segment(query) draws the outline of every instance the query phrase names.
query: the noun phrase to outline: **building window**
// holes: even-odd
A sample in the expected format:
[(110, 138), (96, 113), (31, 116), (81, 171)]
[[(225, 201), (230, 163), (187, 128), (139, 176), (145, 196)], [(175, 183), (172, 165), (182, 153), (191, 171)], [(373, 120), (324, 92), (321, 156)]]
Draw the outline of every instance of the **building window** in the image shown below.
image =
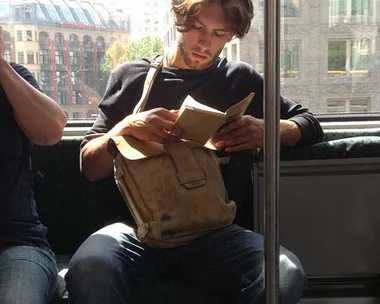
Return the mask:
[(105, 41), (103, 37), (99, 36), (99, 38), (98, 36), (96, 40), (97, 44), (97, 48), (100, 49), (104, 49), (105, 47)]
[(370, 16), (371, 12), (372, 0), (330, 0), (329, 5), (329, 10), (330, 16)]
[(57, 85), (59, 86), (63, 86), (67, 85), (67, 81), (66, 83), (67, 77), (67, 72), (63, 71), (57, 71), (56, 74)]
[(74, 34), (71, 34), (69, 37), (70, 45), (73, 46), (77, 46), (79, 44), (78, 40), (78, 36)]
[(17, 41), (22, 41), (23, 40), (22, 35), (22, 31), (21, 30), (17, 30)]
[[(300, 44), (296, 42), (286, 42), (281, 45), (280, 56), (280, 72), (281, 78), (296, 78), (300, 77)], [(259, 73), (264, 74), (264, 44), (260, 44), (259, 49), (259, 60), (258, 69)]]
[(63, 65), (65, 63), (64, 58), (64, 52), (62, 51), (55, 51), (56, 64)]
[(34, 64), (34, 53), (30, 52), (28, 52), (27, 55), (27, 64)]
[(91, 67), (93, 63), (92, 56), (93, 54), (90, 52), (84, 52), (84, 64), (86, 65), (90, 65)]
[(105, 53), (101, 51), (98, 51), (97, 54), (97, 63), (98, 65), (102, 65), (103, 64), (105, 59), (104, 56), (105, 58)]
[(284, 45), (281, 50), (280, 69), (281, 77), (284, 78), (295, 78), (299, 77), (300, 67), (300, 48), (298, 43), (290, 43)]
[(27, 42), (28, 41), (32, 41), (33, 40), (32, 31), (31, 30), (27, 30), (26, 33)]
[(71, 65), (79, 65), (79, 56), (78, 52), (74, 51), (70, 51), (70, 61)]
[(4, 53), (4, 56), (5, 60), (9, 62), (12, 61), (11, 56), (11, 52), (9, 48), (8, 50), (7, 46)]
[(3, 33), (3, 39), (6, 44), (9, 43), (11, 43), (11, 37), (9, 32), (5, 31)]
[(79, 71), (72, 71), (71, 74), (71, 81), (73, 85), (78, 85), (79, 83), (79, 79), (80, 79), (79, 75)]
[(370, 59), (372, 51), (371, 40), (367, 38), (362, 39), (352, 40), (328, 41), (328, 75), (333, 77), (340, 76), (368, 75), (368, 72), (371, 67), (370, 64)]
[(55, 42), (56, 46), (64, 46), (64, 38), (62, 34), (61, 33), (57, 33), (56, 35), (55, 33)]
[(18, 62), (19, 64), (23, 64), (25, 63), (24, 52), (18, 52)]
[(85, 35), (83, 39), (83, 45), (86, 47), (91, 47), (92, 45), (92, 38), (90, 36), (86, 35)]
[(51, 85), (52, 81), (51, 80), (51, 72), (49, 71), (41, 71), (41, 84), (44, 85)]
[(11, 54), (11, 37), (9, 32), (5, 31), (3, 33), (3, 38), (5, 45), (4, 57), (7, 62), (12, 61)]
[(47, 50), (42, 49), (41, 51), (40, 49), (40, 64), (44, 64), (46, 65), (50, 64), (50, 60), (49, 51)]
[(57, 95), (58, 103), (61, 105), (65, 105), (66, 103), (66, 91), (62, 90), (58, 90), (57, 94), (58, 96)]
[(29, 21), (32, 20), (32, 8), (30, 7), (24, 7), (24, 15), (25, 21)]
[(47, 33), (45, 32), (40, 32), (39, 35), (39, 44), (42, 45), (48, 45), (49, 43), (49, 37)]
[(88, 69), (90, 70), (85, 70), (85, 84), (91, 86), (92, 86), (92, 77), (93, 75), (92, 70)]
[(332, 114), (350, 113), (353, 114), (368, 113), (370, 100), (369, 98), (365, 98), (361, 99), (333, 99), (327, 100), (327, 113)]
[[(300, 1), (296, 0), (281, 0), (281, 17), (292, 18), (299, 18), (301, 14), (300, 13)], [(265, 0), (259, 0), (259, 15), (262, 19), (264, 16), (264, 10)]]
[(80, 92), (78, 91), (72, 91), (72, 103), (75, 104), (80, 104)]

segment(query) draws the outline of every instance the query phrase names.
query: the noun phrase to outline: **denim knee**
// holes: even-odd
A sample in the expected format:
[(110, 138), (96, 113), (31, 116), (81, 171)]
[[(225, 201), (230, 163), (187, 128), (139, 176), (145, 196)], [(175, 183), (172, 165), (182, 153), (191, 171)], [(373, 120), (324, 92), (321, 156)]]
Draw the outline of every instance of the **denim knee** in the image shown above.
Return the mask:
[(297, 256), (288, 250), (282, 247), (280, 250), (280, 261), (279, 259), (280, 278), (279, 282), (280, 302), (282, 304), (294, 304), (298, 302), (301, 297), (307, 282), (307, 278), (304, 272), (302, 265)]
[(122, 270), (114, 260), (110, 257), (106, 255), (98, 254), (94, 253), (86, 256), (74, 257), (70, 264), (69, 269), (65, 277), (66, 283), (67, 281), (68, 288), (75, 287), (77, 288), (81, 286), (92, 285), (98, 280), (100, 281), (99, 284), (103, 284), (107, 281), (121, 279), (122, 275)]

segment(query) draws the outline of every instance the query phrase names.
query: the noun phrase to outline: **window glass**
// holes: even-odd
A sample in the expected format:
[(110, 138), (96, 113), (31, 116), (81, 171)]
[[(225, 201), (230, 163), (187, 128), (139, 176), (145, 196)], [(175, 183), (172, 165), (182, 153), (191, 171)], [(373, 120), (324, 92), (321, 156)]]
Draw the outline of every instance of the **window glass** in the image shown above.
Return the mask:
[[(0, 0), (0, 23), (3, 27), (5, 44), (5, 59), (25, 65), (35, 75), (45, 93), (60, 104), (70, 119), (95, 119), (97, 107), (104, 93), (111, 70), (123, 62), (164, 53), (172, 47), (178, 37), (178, 32), (173, 24), (169, 0), (131, 0), (125, 1), (105, 0)], [(302, 104), (316, 114), (380, 113), (380, 89), (378, 78), (380, 74), (380, 41), (379, 37), (380, 7), (375, 0), (281, 0), (281, 38), (279, 42), (281, 53), (279, 62), (281, 81), (281, 94)], [(264, 75), (264, 10), (267, 0), (252, 0), (256, 12), (249, 32), (242, 40), (235, 37), (222, 50), (220, 56), (225, 56), (229, 60), (240, 60), (251, 64), (260, 74)]]

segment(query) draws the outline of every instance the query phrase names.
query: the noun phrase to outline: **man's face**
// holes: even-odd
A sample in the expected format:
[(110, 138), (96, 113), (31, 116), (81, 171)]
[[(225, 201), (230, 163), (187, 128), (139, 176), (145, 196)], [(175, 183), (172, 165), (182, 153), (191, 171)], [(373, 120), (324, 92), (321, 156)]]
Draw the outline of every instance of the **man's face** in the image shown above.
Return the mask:
[(179, 52), (181, 56), (183, 67), (198, 70), (204, 69), (210, 66), (219, 55), (225, 44), (231, 40), (232, 35), (228, 28), (224, 13), (221, 6), (218, 4), (214, 4), (208, 7), (204, 7), (198, 15), (193, 27), (190, 31), (179, 34), (178, 43)]

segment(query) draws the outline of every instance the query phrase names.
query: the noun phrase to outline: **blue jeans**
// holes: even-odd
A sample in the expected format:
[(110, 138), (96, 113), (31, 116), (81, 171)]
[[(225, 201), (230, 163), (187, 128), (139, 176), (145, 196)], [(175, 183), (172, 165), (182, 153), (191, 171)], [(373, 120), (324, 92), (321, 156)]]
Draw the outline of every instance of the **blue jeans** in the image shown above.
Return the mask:
[(57, 277), (57, 271), (54, 254), (48, 249), (29, 246), (14, 246), (0, 249), (0, 304), (40, 304), (49, 303), (56, 289)]
[[(69, 294), (70, 303), (74, 304), (133, 303), (130, 297), (130, 284), (137, 281), (142, 283), (149, 284), (147, 280), (155, 276), (160, 278), (164, 276), (184, 280), (203, 289), (217, 293), (223, 297), (239, 303), (249, 304), (262, 302), (264, 294), (264, 244), (262, 236), (253, 232), (234, 225), (214, 231), (184, 246), (172, 249), (158, 249), (150, 247), (139, 242), (133, 229), (121, 223), (116, 223), (100, 230), (89, 237), (79, 248), (71, 260), (68, 272), (65, 277)], [(281, 303), (292, 304), (298, 302), (307, 280), (297, 256), (284, 248), (281, 248), (280, 263), (280, 293)]]

